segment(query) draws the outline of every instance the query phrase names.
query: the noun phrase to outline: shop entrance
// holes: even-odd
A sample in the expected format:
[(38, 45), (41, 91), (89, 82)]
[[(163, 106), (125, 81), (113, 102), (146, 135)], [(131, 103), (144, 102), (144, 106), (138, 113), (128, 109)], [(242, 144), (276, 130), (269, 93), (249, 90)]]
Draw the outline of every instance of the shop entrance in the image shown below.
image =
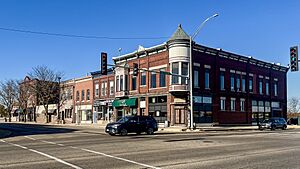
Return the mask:
[(175, 109), (175, 124), (185, 124), (186, 118), (186, 110), (182, 109)]

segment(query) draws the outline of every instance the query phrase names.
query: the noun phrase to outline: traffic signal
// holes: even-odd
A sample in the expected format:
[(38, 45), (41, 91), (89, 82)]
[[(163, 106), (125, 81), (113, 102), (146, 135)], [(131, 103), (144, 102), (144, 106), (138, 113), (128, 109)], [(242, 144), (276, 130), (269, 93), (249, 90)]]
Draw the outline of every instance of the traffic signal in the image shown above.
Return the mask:
[(290, 49), (290, 61), (291, 69), (292, 73), (294, 71), (298, 71), (298, 47), (296, 46), (292, 47)]
[(101, 74), (103, 75), (107, 75), (107, 53), (102, 52), (101, 55)]
[(138, 76), (139, 71), (138, 64), (137, 63), (133, 63), (133, 76)]

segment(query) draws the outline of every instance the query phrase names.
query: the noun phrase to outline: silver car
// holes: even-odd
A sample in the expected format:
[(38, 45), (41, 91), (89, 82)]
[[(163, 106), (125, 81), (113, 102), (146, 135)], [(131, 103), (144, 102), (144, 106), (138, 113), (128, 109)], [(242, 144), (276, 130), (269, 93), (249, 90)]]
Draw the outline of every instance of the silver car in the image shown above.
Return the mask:
[(287, 123), (285, 119), (283, 118), (269, 118), (271, 119), (267, 119), (260, 123), (259, 124), (259, 128), (260, 130), (269, 129), (274, 130), (278, 128), (280, 128), (284, 130), (287, 129)]

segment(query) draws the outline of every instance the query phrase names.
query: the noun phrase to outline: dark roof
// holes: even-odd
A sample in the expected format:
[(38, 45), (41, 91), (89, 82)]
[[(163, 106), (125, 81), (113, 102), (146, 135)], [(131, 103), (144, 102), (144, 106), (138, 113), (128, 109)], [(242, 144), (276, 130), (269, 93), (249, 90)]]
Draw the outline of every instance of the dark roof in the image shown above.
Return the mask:
[(173, 34), (168, 41), (177, 40), (190, 40), (190, 38), (188, 34), (182, 29), (181, 24), (179, 24), (177, 29)]
[[(94, 72), (90, 72), (92, 76), (102, 76), (101, 71), (96, 71)], [(109, 68), (108, 70), (107, 68), (107, 75), (113, 74), (113, 68)]]

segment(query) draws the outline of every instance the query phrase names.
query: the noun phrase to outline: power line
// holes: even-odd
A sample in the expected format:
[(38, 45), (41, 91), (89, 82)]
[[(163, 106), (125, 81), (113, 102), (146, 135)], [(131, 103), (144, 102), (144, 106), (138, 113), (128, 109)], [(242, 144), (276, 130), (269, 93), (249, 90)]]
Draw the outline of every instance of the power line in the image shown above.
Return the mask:
[(99, 39), (116, 40), (138, 40), (155, 39), (165, 39), (169, 37), (118, 37), (102, 36), (84, 35), (67, 34), (55, 33), (46, 32), (36, 31), (28, 30), (18, 29), (10, 28), (0, 27), (0, 30), (5, 31), (16, 32), (32, 34), (44, 35), (51, 36), (67, 37), (72, 38), (78, 38), (95, 39)]

